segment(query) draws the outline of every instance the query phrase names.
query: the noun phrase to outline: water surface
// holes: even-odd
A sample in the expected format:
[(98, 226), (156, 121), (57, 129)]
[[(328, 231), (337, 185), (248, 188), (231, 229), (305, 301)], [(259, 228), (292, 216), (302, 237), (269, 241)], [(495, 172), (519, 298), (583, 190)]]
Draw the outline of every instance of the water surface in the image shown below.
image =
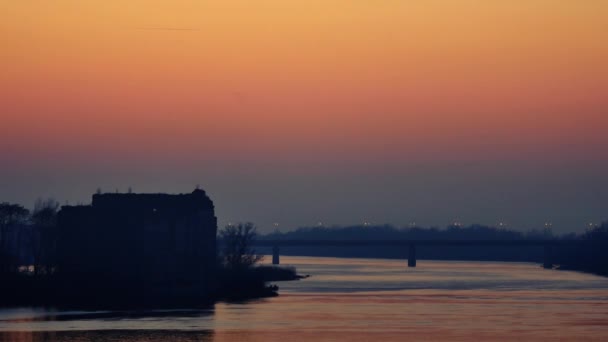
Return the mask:
[(281, 263), (295, 265), (300, 273), (312, 275), (308, 279), (292, 282), (280, 282), (280, 297), (240, 303), (219, 303), (208, 308), (146, 311), (67, 311), (38, 308), (0, 309), (0, 341), (192, 341), (376, 341), (431, 340), (454, 341), (512, 341), (516, 339), (548, 341), (562, 340), (606, 340), (608, 336), (608, 278), (574, 272), (541, 269), (537, 264), (519, 263), (418, 261), (418, 268), (407, 268), (404, 260), (321, 258), (311, 257), (282, 257)]

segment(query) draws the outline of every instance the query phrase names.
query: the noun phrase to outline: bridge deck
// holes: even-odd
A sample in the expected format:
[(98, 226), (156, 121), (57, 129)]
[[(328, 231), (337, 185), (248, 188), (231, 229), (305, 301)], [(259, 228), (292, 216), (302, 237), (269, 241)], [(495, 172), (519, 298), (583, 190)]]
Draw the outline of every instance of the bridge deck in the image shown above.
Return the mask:
[(282, 240), (257, 240), (253, 242), (254, 245), (260, 247), (264, 246), (269, 247), (273, 247), (273, 264), (280, 264), (280, 247), (299, 246), (325, 246), (329, 247), (350, 246), (394, 246), (408, 248), (408, 267), (416, 267), (416, 246), (499, 246), (512, 247), (535, 246), (544, 248), (543, 268), (553, 268), (552, 255), (553, 247), (595, 247), (608, 248), (608, 241), (566, 240), (545, 239), (525, 240), (415, 240)]

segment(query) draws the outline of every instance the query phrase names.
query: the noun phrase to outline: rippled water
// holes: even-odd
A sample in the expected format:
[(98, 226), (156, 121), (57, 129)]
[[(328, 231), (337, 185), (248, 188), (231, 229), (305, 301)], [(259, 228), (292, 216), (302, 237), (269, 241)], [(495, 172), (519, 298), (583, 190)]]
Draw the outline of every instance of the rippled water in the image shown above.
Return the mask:
[(419, 261), (417, 268), (407, 268), (405, 260), (340, 259), (336, 258), (282, 257), (282, 263), (297, 266), (299, 273), (313, 276), (305, 280), (279, 283), (280, 297), (241, 303), (219, 303), (206, 309), (158, 311), (65, 311), (34, 308), (0, 309), (0, 341), (291, 341), (327, 341), (450, 340), (454, 341), (573, 340), (608, 340), (608, 278), (567, 271), (545, 270), (535, 264), (519, 263), (461, 262)]

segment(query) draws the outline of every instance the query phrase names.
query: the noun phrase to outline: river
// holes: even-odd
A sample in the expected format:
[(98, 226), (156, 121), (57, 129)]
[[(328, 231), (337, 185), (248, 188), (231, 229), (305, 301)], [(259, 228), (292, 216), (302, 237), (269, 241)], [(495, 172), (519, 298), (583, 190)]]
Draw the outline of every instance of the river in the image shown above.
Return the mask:
[(284, 257), (280, 258), (283, 264), (296, 266), (300, 274), (310, 274), (311, 278), (289, 282), (279, 282), (281, 296), (241, 303), (218, 303), (209, 308), (193, 310), (125, 311), (66, 311), (38, 308), (22, 308), (0, 309), (0, 341), (148, 341), (337, 341), (410, 341), (430, 340), (453, 341), (537, 341), (573, 340), (608, 341), (608, 278), (570, 271), (545, 270), (536, 264), (527, 263), (418, 261), (418, 268), (407, 268), (407, 260)]

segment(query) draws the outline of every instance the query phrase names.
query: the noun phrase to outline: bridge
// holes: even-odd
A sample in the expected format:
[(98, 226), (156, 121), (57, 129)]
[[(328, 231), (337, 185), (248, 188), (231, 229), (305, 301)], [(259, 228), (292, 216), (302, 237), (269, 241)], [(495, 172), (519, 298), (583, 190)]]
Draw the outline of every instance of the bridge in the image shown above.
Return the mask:
[(564, 247), (588, 247), (598, 245), (597, 242), (582, 240), (539, 240), (257, 240), (252, 243), (256, 246), (263, 247), (272, 247), (273, 253), (272, 262), (276, 265), (280, 264), (280, 248), (292, 246), (316, 246), (331, 247), (346, 246), (350, 247), (357, 246), (385, 246), (402, 247), (408, 249), (408, 267), (416, 267), (416, 246), (458, 246), (462, 247), (471, 246), (504, 246), (513, 247), (536, 246), (544, 248), (543, 268), (553, 268), (553, 262), (552, 249), (557, 246)]

